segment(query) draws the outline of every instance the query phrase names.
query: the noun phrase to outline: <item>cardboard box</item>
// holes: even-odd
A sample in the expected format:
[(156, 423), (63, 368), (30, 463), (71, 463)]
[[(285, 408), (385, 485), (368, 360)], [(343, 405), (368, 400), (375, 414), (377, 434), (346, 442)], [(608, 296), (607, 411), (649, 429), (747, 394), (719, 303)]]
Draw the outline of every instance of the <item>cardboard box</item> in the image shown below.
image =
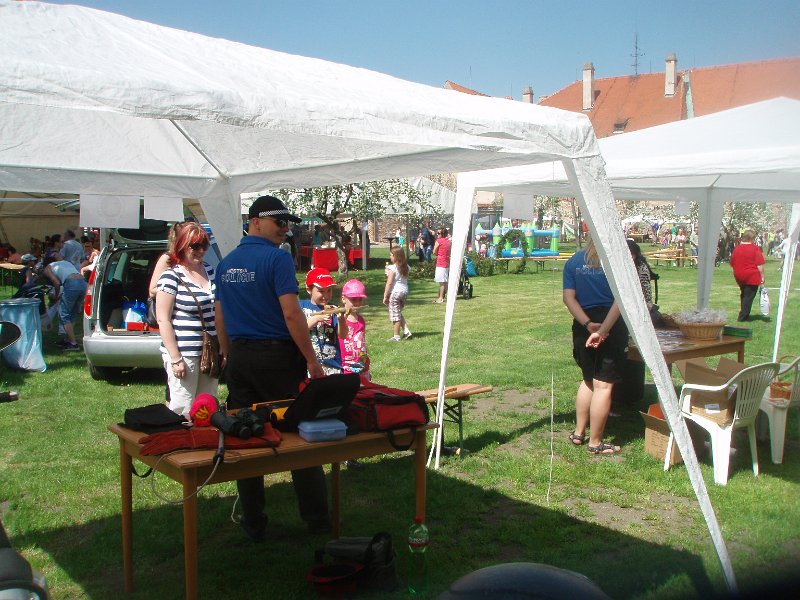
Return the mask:
[(729, 379), (747, 367), (748, 365), (723, 357), (720, 357), (719, 363), (716, 369), (716, 373)]
[[(670, 433), (669, 427), (658, 404), (652, 404), (648, 409), (648, 413), (640, 412), (645, 424), (645, 452), (663, 463), (666, 452)], [(698, 429), (695, 424), (687, 421), (687, 426), (696, 452), (700, 457), (704, 450), (704, 432)], [(674, 444), (669, 462), (670, 465), (681, 464), (683, 461), (676, 443)]]
[[(667, 449), (670, 431), (667, 421), (660, 415), (661, 411), (658, 404), (653, 404), (648, 408), (648, 413), (640, 412), (645, 424), (645, 452), (654, 458), (663, 462)], [(681, 463), (682, 461), (677, 445), (673, 445), (672, 452), (668, 464), (673, 465)]]
[[(689, 403), (688, 407), (684, 405), (680, 409), (693, 414), (698, 414), (721, 425), (726, 425), (732, 422), (735, 409), (735, 389), (728, 388), (716, 392), (700, 391), (692, 391), (683, 401)], [(684, 367), (684, 379), (686, 383), (714, 386), (725, 384), (731, 376), (725, 376), (707, 367), (700, 366), (688, 360)]]

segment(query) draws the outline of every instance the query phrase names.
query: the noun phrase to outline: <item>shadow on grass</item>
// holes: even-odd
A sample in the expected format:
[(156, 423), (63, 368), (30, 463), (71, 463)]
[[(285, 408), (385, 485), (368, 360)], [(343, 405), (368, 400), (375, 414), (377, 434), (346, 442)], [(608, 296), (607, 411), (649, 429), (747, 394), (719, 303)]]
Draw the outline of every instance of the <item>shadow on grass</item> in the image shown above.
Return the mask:
[[(431, 598), (440, 593), (461, 576), (483, 567), (508, 562), (539, 562), (585, 574), (613, 598), (637, 597), (666, 588), (684, 596), (709, 597), (715, 593), (700, 556), (574, 518), (563, 512), (508, 497), (497, 490), (484, 488), (439, 472), (428, 471), (427, 519), (432, 540), (428, 555)], [(270, 590), (279, 598), (306, 598), (314, 596), (305, 576), (316, 550), (324, 544), (325, 536), (309, 536), (298, 516), (291, 483), (273, 478), (266, 495), (270, 520), (267, 543), (252, 545), (230, 520), (233, 486), (211, 486), (199, 500), (199, 584), (202, 598), (242, 598), (265, 597)], [(409, 568), (407, 553), (403, 551), (405, 534), (413, 516), (413, 457), (398, 454), (367, 462), (363, 471), (342, 471), (343, 529), (344, 535), (367, 535), (386, 530), (394, 535), (401, 575)], [(66, 527), (18, 536), (12, 541), (17, 548), (40, 547), (65, 574), (60, 578), (72, 581), (82, 596), (98, 599), (121, 597), (123, 582), (119, 514)], [(181, 508), (177, 506), (140, 507), (134, 509), (134, 592), (129, 598), (181, 598), (184, 590)], [(180, 488), (159, 475), (159, 491), (172, 497), (180, 495)], [(134, 481), (134, 504), (143, 497), (145, 482)], [(405, 590), (380, 597), (406, 598)], [(117, 493), (116, 486), (109, 486), (109, 499)], [(64, 590), (64, 598), (77, 591)], [(673, 589), (675, 579), (682, 583)]]

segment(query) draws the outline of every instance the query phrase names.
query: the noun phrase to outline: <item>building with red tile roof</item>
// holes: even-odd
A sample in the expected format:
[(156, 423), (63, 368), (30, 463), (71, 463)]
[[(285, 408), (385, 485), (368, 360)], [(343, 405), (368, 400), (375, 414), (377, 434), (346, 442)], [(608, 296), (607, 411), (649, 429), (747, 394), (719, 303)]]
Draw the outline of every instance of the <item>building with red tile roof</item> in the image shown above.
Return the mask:
[(588, 114), (598, 137), (642, 129), (679, 120), (712, 113), (781, 96), (800, 99), (800, 57), (678, 70), (675, 54), (666, 57), (665, 72), (594, 79), (594, 67), (591, 62), (584, 66), (582, 79), (541, 100), (538, 104)]
[[(800, 100), (800, 57), (795, 57), (679, 70), (676, 56), (672, 54), (665, 58), (665, 72), (602, 78), (595, 78), (593, 63), (584, 64), (582, 80), (576, 81), (551, 95), (540, 99), (538, 104), (586, 114), (592, 122), (596, 135), (600, 138), (712, 113), (781, 96)], [(445, 88), (476, 95), (486, 95), (447, 80)], [(527, 87), (523, 93), (523, 101), (533, 103), (533, 91)]]

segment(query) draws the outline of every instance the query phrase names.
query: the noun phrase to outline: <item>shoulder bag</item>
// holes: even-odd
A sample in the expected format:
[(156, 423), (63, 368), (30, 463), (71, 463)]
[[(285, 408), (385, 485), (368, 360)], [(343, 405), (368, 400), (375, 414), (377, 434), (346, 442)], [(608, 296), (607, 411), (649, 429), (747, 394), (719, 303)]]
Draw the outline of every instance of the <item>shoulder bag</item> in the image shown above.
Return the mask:
[(203, 330), (202, 333), (202, 347), (200, 361), (200, 372), (214, 378), (219, 378), (221, 367), (221, 359), (218, 338), (207, 331), (203, 309), (196, 296), (185, 282), (175, 270), (174, 272), (178, 278), (193, 298), (197, 306)]
[(148, 327), (152, 329), (158, 328), (158, 323), (156, 313), (156, 298), (153, 296), (149, 296), (146, 301), (147, 309), (145, 318), (145, 322)]
[(386, 431), (391, 444), (398, 450), (404, 450), (409, 449), (413, 441), (404, 446), (396, 443), (392, 430), (400, 428), (414, 428), (427, 424), (429, 420), (429, 411), (424, 398), (414, 392), (393, 388), (370, 382), (362, 381), (361, 386), (349, 407), (348, 418), (351, 425), (357, 426), (360, 431)]

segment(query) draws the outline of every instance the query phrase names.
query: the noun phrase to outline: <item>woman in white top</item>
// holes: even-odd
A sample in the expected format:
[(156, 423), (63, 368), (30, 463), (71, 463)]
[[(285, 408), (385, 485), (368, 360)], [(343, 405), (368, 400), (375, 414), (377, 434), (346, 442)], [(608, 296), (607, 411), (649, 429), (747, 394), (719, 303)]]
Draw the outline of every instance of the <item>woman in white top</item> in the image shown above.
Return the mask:
[(167, 375), (170, 394), (169, 406), (174, 412), (188, 416), (194, 398), (202, 392), (217, 396), (218, 380), (200, 372), (203, 327), (210, 335), (216, 335), (214, 308), (215, 292), (214, 271), (203, 259), (210, 242), (208, 235), (201, 225), (190, 221), (179, 228), (176, 235), (174, 249), (170, 256), (171, 268), (164, 271), (158, 280), (156, 298), (156, 312), (162, 343), (161, 350)]
[[(383, 303), (389, 307), (389, 319), (393, 326), (394, 335), (388, 341), (396, 342), (410, 338), (412, 334), (402, 314), (408, 294), (408, 280), (409, 268), (404, 249), (400, 246), (396, 246), (391, 249), (390, 258), (391, 264), (386, 267), (387, 280), (384, 292)], [(401, 331), (404, 336), (401, 338)]]

